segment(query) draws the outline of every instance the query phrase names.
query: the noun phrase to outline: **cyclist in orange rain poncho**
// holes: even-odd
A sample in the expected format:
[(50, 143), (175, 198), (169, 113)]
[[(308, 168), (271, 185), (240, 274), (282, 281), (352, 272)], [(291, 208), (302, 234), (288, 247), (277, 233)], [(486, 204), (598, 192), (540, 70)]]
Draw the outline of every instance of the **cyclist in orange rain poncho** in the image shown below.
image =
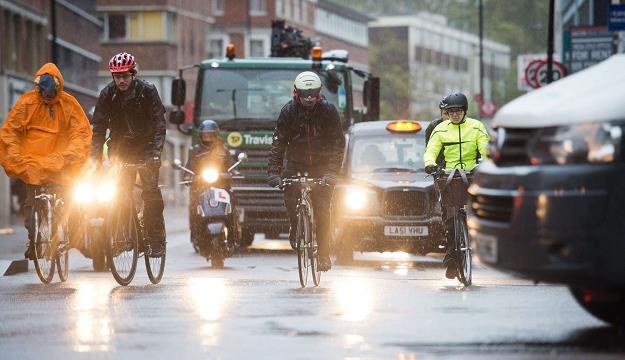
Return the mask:
[[(58, 68), (53, 63), (46, 63), (36, 74), (34, 81), (35, 89), (22, 95), (9, 113), (0, 131), (0, 163), (4, 168), (7, 175), (19, 178), (27, 184), (27, 195), (24, 206), (25, 226), (29, 233), (29, 239), (33, 236), (32, 212), (34, 193), (38, 185), (50, 183), (64, 186), (69, 184), (76, 177), (87, 160), (90, 150), (92, 133), (89, 122), (81, 106), (75, 98), (63, 90), (64, 80)], [(28, 258), (32, 252), (29, 248), (25, 254)]]

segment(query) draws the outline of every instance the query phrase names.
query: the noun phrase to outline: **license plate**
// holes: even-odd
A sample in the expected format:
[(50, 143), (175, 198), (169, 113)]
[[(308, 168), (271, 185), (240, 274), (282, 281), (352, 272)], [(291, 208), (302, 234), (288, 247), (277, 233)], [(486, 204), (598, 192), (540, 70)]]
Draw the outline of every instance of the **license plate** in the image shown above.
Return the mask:
[(481, 261), (492, 264), (497, 263), (498, 259), (498, 238), (493, 235), (476, 232), (477, 233), (472, 234), (472, 237), (475, 241), (478, 255)]
[(384, 235), (387, 236), (428, 236), (428, 226), (384, 226)]

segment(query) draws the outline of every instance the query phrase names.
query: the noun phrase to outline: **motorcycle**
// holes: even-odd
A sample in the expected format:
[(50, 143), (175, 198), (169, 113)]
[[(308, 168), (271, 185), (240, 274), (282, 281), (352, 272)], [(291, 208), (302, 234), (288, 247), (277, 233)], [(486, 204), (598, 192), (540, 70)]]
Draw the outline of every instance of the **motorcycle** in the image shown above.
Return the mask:
[(232, 171), (248, 157), (245, 153), (239, 153), (237, 162), (228, 168), (226, 172), (220, 173), (217, 169), (210, 167), (202, 169), (198, 174), (184, 167), (179, 159), (174, 160), (174, 167), (185, 172), (192, 178), (179, 183), (186, 185), (195, 184), (199, 190), (197, 205), (194, 209), (190, 207), (190, 211), (195, 211), (200, 220), (196, 225), (200, 235), (192, 238), (194, 249), (208, 260), (213, 268), (223, 268), (225, 258), (232, 256), (239, 246), (242, 233), (239, 216), (232, 193), (226, 184), (229, 179), (243, 178)]
[(114, 182), (107, 180), (101, 180), (92, 179), (84, 181), (80, 181), (73, 186), (73, 210), (79, 224), (77, 228), (78, 244), (77, 249), (85, 256), (92, 259), (92, 264), (95, 272), (108, 271), (108, 264), (104, 224), (104, 217), (107, 211), (109, 204), (116, 194), (116, 186)]

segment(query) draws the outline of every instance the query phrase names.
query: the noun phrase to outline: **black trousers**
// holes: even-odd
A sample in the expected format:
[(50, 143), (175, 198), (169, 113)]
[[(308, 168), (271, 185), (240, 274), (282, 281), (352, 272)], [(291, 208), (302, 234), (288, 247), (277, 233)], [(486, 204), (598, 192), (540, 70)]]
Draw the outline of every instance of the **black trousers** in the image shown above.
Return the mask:
[(143, 215), (147, 241), (155, 243), (164, 242), (166, 238), (166, 233), (163, 213), (164, 205), (162, 194), (158, 186), (159, 174), (159, 167), (149, 166), (141, 167), (136, 170), (126, 170), (123, 175), (127, 186), (132, 186), (138, 173), (141, 184), (141, 197), (143, 201), (144, 208)]
[[(311, 196), (314, 215), (314, 219), (316, 226), (317, 241), (319, 246), (319, 257), (329, 256), (330, 234), (330, 217), (329, 210), (334, 187), (320, 186), (313, 187)], [(296, 209), (300, 193), (300, 189), (297, 185), (285, 187), (284, 196), (285, 204), (289, 218), (291, 229), (293, 232), (297, 227), (297, 213)]]

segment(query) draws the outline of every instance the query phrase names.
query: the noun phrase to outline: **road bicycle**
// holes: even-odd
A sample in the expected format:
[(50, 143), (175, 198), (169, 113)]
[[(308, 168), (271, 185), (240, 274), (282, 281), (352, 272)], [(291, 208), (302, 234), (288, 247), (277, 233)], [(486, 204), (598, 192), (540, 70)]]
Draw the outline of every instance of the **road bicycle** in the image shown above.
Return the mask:
[(47, 284), (52, 281), (56, 267), (61, 283), (67, 280), (69, 267), (68, 263), (69, 242), (67, 220), (64, 207), (64, 202), (61, 195), (63, 189), (60, 185), (52, 184), (44, 184), (35, 189), (32, 213), (33, 229), (33, 238), (29, 241), (29, 246), (34, 259), (35, 270), (39, 278), (43, 283)]
[(458, 278), (466, 287), (472, 285), (472, 249), (467, 224), (467, 208), (468, 194), (467, 190), (472, 181), (473, 174), (460, 169), (456, 169), (449, 171), (437, 168), (433, 175), (435, 182), (435, 187), (439, 196), (441, 206), (446, 209), (447, 219), (451, 215), (453, 219), (453, 241), (452, 245), (457, 268)]
[(144, 257), (148, 278), (154, 285), (161, 281), (164, 272), (166, 256), (166, 247), (161, 257), (151, 257), (152, 249), (145, 236), (145, 232), (142, 201), (134, 199), (133, 188), (143, 188), (135, 182), (137, 172), (146, 167), (146, 164), (121, 164), (119, 186), (120, 192), (110, 208), (106, 219), (107, 247), (111, 272), (116, 281), (123, 286), (130, 284), (135, 274), (139, 256)]
[(282, 179), (282, 187), (293, 186), (298, 186), (300, 191), (296, 208), (297, 214), (297, 219), (296, 238), (298, 258), (298, 270), (301, 287), (306, 287), (308, 279), (309, 270), (315, 287), (320, 284), (321, 276), (319, 269), (318, 246), (316, 235), (316, 224), (314, 220), (314, 213), (311, 196), (314, 186), (322, 186), (327, 185), (321, 179), (309, 177), (305, 174)]

